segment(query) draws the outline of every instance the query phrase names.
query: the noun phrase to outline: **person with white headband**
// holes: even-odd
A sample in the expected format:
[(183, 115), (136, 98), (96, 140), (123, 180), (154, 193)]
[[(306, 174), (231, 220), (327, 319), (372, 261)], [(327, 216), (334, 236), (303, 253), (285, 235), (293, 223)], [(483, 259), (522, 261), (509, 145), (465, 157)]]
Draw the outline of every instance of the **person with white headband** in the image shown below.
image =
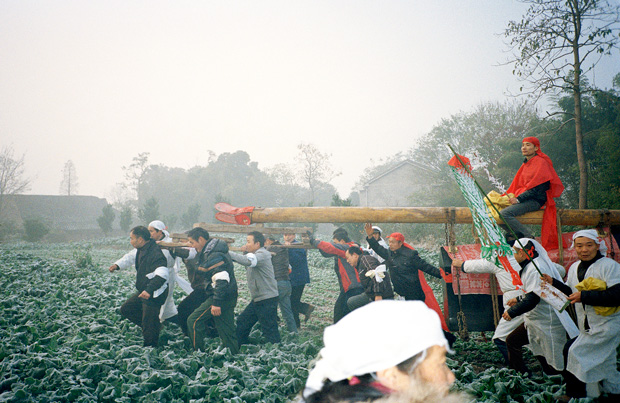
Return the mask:
[[(169, 271), (168, 284), (170, 290), (173, 290), (176, 284), (187, 293), (191, 293), (191, 287), (189, 283), (181, 277), (177, 276), (177, 272), (180, 266), (179, 259), (175, 258), (167, 249), (161, 249), (166, 259)], [(148, 224), (148, 230), (153, 241), (157, 242), (172, 242), (166, 225), (161, 220), (154, 220)], [(169, 319), (177, 315), (177, 309), (174, 300), (172, 291), (168, 295), (161, 308), (159, 316), (162, 322)], [(136, 258), (137, 250), (133, 249), (109, 267), (110, 272), (115, 270), (128, 268), (135, 264)]]
[(337, 323), (326, 328), (324, 334), (324, 345), (314, 366), (311, 370), (300, 402), (385, 402), (389, 401), (408, 402), (465, 402), (463, 395), (448, 393), (450, 385), (455, 381), (454, 373), (446, 366), (446, 353), (450, 347), (443, 333), (438, 315), (421, 301), (405, 301), (381, 300), (364, 306), (350, 313)]
[(620, 373), (617, 368), (617, 349), (620, 344), (620, 263), (606, 257), (607, 247), (594, 229), (577, 231), (573, 236), (573, 247), (577, 253), (578, 260), (570, 267), (567, 279), (567, 286), (563, 287), (554, 280), (545, 277), (545, 281), (549, 282), (568, 295), (569, 300), (575, 305), (579, 328), (579, 335), (567, 343), (564, 349), (566, 360), (566, 369), (563, 374), (566, 385), (566, 394), (558, 397), (559, 401), (568, 401), (572, 398), (595, 397), (600, 394), (599, 385), (606, 395), (598, 401), (620, 402)]
[[(564, 368), (563, 347), (567, 340), (564, 322), (570, 324), (571, 320), (566, 312), (560, 313), (552, 306), (534, 291), (540, 289), (541, 279), (539, 271), (561, 282), (560, 275), (541, 244), (531, 238), (520, 238), (513, 246), (515, 252), (514, 257), (522, 268), (520, 274), (525, 295), (511, 299), (507, 304), (511, 307), (505, 311), (502, 317), (508, 321), (520, 315), (524, 315), (524, 323), (507, 336), (506, 341), (508, 351), (509, 367), (523, 373), (530, 373), (523, 360), (522, 347), (529, 344), (531, 352), (539, 361), (545, 373), (549, 375), (558, 375)], [(572, 331), (576, 334), (577, 330), (573, 322)]]

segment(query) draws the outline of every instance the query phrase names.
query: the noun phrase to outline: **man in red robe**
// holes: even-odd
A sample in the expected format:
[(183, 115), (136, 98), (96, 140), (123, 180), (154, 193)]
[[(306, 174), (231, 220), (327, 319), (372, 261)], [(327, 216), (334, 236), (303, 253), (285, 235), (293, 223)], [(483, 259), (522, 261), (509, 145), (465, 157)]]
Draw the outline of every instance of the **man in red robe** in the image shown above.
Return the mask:
[[(521, 150), (525, 159), (508, 189), (506, 194), (515, 194), (510, 199), (511, 206), (501, 210), (502, 219), (515, 232), (520, 232), (529, 238), (533, 237), (529, 229), (518, 221), (517, 217), (529, 212), (539, 210), (544, 206), (541, 239), (541, 243), (545, 249), (558, 249), (558, 240), (556, 216), (557, 212), (554, 199), (562, 194), (564, 187), (553, 167), (551, 159), (540, 150), (540, 141), (535, 137), (527, 137), (523, 139)], [(500, 225), (507, 231), (506, 225)]]

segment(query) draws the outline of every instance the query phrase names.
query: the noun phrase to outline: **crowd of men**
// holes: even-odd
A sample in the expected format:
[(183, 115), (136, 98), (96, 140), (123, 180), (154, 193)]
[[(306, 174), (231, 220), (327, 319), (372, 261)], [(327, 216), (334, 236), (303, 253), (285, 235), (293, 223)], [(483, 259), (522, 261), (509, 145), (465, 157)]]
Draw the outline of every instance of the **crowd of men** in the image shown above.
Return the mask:
[[(455, 271), (494, 273), (504, 294), (504, 312), (493, 339), (510, 367), (525, 374), (531, 373), (523, 360), (522, 347), (527, 344), (547, 375), (562, 374), (567, 386), (565, 395), (559, 400), (598, 395), (602, 390), (611, 401), (620, 401), (620, 374), (616, 367), (616, 350), (620, 343), (620, 264), (607, 257), (605, 244), (594, 229), (578, 231), (572, 239), (579, 260), (567, 270), (549, 260), (546, 248), (554, 246), (553, 236), (548, 234), (555, 224), (555, 198), (561, 194), (563, 188), (549, 158), (541, 152), (538, 138), (526, 137), (522, 146), (524, 161), (506, 195), (510, 203), (504, 221), (514, 248), (514, 258), (520, 267), (519, 275), (523, 286), (517, 287), (512, 276), (500, 266), (486, 260), (452, 261)], [(226, 242), (212, 237), (204, 228), (194, 228), (187, 233), (188, 246), (159, 248), (158, 241), (171, 241), (162, 221), (154, 221), (147, 227), (139, 226), (131, 229), (130, 242), (135, 249), (109, 267), (110, 272), (136, 265), (136, 291), (121, 307), (121, 315), (141, 327), (145, 346), (157, 346), (161, 321), (177, 323), (197, 351), (205, 348), (205, 337), (218, 336), (234, 355), (241, 345), (249, 343), (250, 332), (257, 322), (265, 340), (274, 343), (280, 342), (277, 313), (278, 305), (287, 330), (295, 333), (301, 325), (299, 315), (303, 314), (307, 322), (315, 307), (301, 301), (304, 287), (310, 282), (306, 252), (304, 248), (285, 248), (276, 238), (268, 238), (256, 231), (248, 233), (241, 253), (230, 251)], [(331, 242), (317, 240), (308, 232), (310, 243), (325, 257), (334, 258), (334, 269), (339, 285), (339, 294), (334, 306), (333, 317), (334, 324), (354, 310), (378, 300), (394, 299), (396, 293), (404, 299), (421, 301), (438, 314), (445, 337), (451, 346), (455, 338), (449, 331), (435, 296), (425, 280), (424, 273), (437, 278), (446, 278), (446, 273), (422, 259), (401, 233), (393, 233), (384, 240), (380, 228), (367, 222), (364, 227), (367, 237), (365, 247), (353, 242), (344, 228), (334, 230)], [(546, 283), (565, 294), (576, 309), (577, 325), (566, 312), (559, 312), (541, 292)], [(541, 243), (537, 242), (516, 217), (545, 206)], [(233, 262), (244, 266), (251, 300), (235, 320), (238, 291)], [(172, 296), (175, 283), (189, 294), (176, 307)], [(186, 264), (189, 283), (177, 274), (180, 259)], [(284, 245), (296, 245), (295, 233), (284, 234)]]

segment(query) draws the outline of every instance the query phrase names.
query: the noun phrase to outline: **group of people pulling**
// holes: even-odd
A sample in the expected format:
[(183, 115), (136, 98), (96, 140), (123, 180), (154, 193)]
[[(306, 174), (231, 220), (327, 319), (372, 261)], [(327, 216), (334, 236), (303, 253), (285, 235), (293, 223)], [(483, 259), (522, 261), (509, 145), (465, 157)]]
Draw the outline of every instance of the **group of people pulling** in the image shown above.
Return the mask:
[[(567, 270), (550, 260), (546, 249), (558, 247), (554, 198), (561, 196), (563, 186), (548, 156), (541, 152), (538, 138), (526, 137), (521, 148), (524, 160), (505, 196), (508, 207), (501, 212), (509, 243), (513, 246), (522, 286), (516, 286), (514, 274), (487, 260), (453, 260), (451, 268), (469, 273), (494, 273), (502, 291), (505, 310), (492, 338), (510, 367), (525, 374), (531, 373), (523, 361), (522, 348), (527, 344), (546, 374), (563, 374), (567, 393), (557, 398), (562, 401), (604, 393), (607, 401), (620, 401), (620, 373), (616, 368), (617, 349), (620, 344), (620, 264), (607, 257), (605, 244), (594, 229), (574, 233), (573, 244), (579, 259)], [(464, 402), (462, 395), (447, 392), (455, 377), (444, 362), (455, 338), (448, 329), (434, 295), (423, 274), (445, 279), (446, 273), (423, 260), (401, 233), (393, 233), (383, 240), (380, 227), (368, 223), (364, 226), (367, 244), (365, 248), (353, 242), (344, 228), (334, 230), (331, 242), (317, 240), (309, 233), (310, 242), (323, 256), (334, 259), (334, 269), (339, 285), (339, 294), (334, 306), (333, 324), (325, 329), (324, 346), (307, 382), (300, 400), (308, 402), (375, 401)], [(110, 271), (136, 264), (136, 293), (123, 304), (120, 314), (143, 328), (144, 345), (156, 346), (160, 327), (160, 319), (178, 323), (195, 349), (203, 349), (205, 336), (219, 336), (234, 355), (245, 342), (257, 321), (266, 340), (275, 343), (280, 341), (277, 319), (278, 304), (288, 330), (295, 333), (300, 326), (299, 313), (308, 319), (315, 307), (301, 302), (304, 285), (310, 282), (305, 248), (288, 249), (259, 232), (249, 232), (242, 254), (229, 251), (226, 242), (212, 237), (201, 227), (188, 232), (189, 247), (159, 248), (155, 241), (169, 240), (164, 224), (156, 220), (148, 226), (131, 229), (130, 240), (133, 250), (110, 267)], [(238, 288), (233, 268), (233, 261), (245, 267), (251, 301), (234, 322)], [(540, 291), (547, 283), (564, 294), (575, 307), (577, 325), (568, 314), (552, 307)], [(541, 243), (537, 242), (516, 217), (544, 207)], [(175, 282), (189, 293), (176, 308), (171, 293)], [(176, 274), (180, 258), (186, 263), (189, 284)], [(295, 234), (285, 234), (285, 244), (295, 245)], [(393, 300), (396, 292), (406, 301)]]
[[(204, 228), (194, 228), (187, 233), (188, 247), (160, 247), (156, 241), (171, 242), (169, 236), (162, 221), (152, 221), (148, 227), (138, 226), (130, 231), (130, 242), (134, 249), (110, 266), (110, 272), (136, 265), (136, 291), (121, 307), (120, 314), (141, 327), (145, 346), (157, 346), (162, 321), (166, 321), (178, 324), (196, 350), (204, 350), (205, 337), (220, 337), (224, 345), (235, 355), (239, 350), (239, 346), (248, 343), (251, 329), (258, 322), (266, 341), (274, 343), (281, 342), (277, 321), (277, 308), (279, 304), (289, 332), (296, 332), (300, 323), (299, 315), (304, 313), (306, 322), (314, 309), (312, 305), (301, 302), (304, 285), (310, 282), (305, 248), (279, 248), (271, 253), (265, 246), (267, 241), (261, 232), (250, 232), (243, 247), (244, 254), (229, 251), (227, 243), (223, 240), (211, 237)], [(234, 272), (233, 261), (245, 267), (251, 301), (239, 315), (235, 325), (234, 312), (238, 296), (238, 287)], [(172, 295), (175, 282), (189, 294), (176, 307)], [(186, 264), (189, 283), (177, 274), (180, 259)], [(285, 234), (285, 244), (297, 244), (294, 234)]]

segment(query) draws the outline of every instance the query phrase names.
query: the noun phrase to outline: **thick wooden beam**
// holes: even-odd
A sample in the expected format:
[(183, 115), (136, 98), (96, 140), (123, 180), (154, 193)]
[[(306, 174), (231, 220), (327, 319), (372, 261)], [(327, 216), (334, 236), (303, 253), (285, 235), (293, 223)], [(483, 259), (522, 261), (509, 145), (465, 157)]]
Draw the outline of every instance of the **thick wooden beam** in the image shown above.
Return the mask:
[[(361, 207), (287, 207), (283, 208), (255, 208), (252, 213), (247, 213), (254, 224), (263, 223), (344, 223), (348, 222), (399, 223), (435, 223), (439, 224), (448, 222), (451, 210), (453, 210), (455, 223), (464, 224), (472, 223), (470, 210), (465, 207), (387, 207), (380, 208)], [(601, 223), (605, 225), (620, 225), (620, 210), (577, 210), (559, 209), (558, 212), (562, 225), (572, 225), (595, 226)], [(520, 216), (520, 221), (525, 224), (541, 224), (543, 212), (537, 211)], [(250, 228), (250, 225), (242, 228)]]
[(265, 227), (261, 225), (256, 225), (242, 226), (227, 224), (214, 224), (201, 222), (194, 224), (194, 227), (200, 227), (205, 229), (210, 232), (219, 233), (241, 233), (246, 234), (255, 230), (267, 235), (280, 235), (288, 233), (300, 234), (304, 234), (308, 231), (312, 231), (312, 228), (308, 227)]

